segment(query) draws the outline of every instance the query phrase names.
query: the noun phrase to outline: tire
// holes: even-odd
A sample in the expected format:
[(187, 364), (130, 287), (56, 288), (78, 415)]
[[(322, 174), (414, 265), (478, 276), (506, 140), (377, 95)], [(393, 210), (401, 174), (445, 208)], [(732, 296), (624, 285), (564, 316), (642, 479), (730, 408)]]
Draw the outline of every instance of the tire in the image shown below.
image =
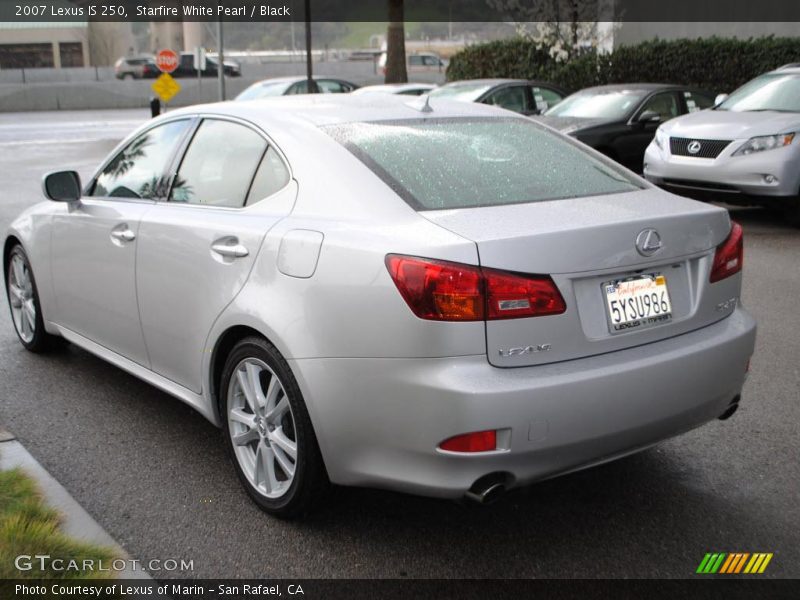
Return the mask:
[[(27, 256), (21, 245), (17, 244), (11, 249), (5, 271), (5, 281), (7, 296), (13, 324), (18, 337), (23, 346), (31, 352), (40, 353), (51, 349), (60, 343), (61, 338), (48, 334), (45, 330), (40, 301), (34, 275)], [(31, 319), (31, 308), (35, 313)]]
[(135, 75), (131, 73), (126, 73), (122, 76), (122, 80), (125, 81), (132, 81), (135, 79)]
[[(261, 337), (248, 337), (237, 343), (228, 356), (223, 372), (219, 395), (226, 448), (242, 485), (255, 503), (264, 511), (279, 518), (289, 519), (308, 513), (323, 502), (328, 495), (330, 483), (302, 394), (288, 364), (275, 347)], [(295, 449), (295, 457), (290, 456), (292, 444)]]

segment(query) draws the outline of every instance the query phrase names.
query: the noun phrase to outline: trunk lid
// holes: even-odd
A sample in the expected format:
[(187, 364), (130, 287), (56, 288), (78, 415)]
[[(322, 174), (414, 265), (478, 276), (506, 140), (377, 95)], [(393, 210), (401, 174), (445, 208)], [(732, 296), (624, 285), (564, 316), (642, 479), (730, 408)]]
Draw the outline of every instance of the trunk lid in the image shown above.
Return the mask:
[[(740, 276), (711, 285), (707, 280), (716, 247), (723, 242), (731, 230), (727, 210), (669, 194), (654, 187), (637, 192), (523, 204), (421, 212), (425, 218), (476, 243), (481, 266), (519, 273), (551, 275), (568, 306), (562, 315), (486, 321), (487, 353), (491, 364), (506, 367), (542, 364), (608, 352), (656, 341), (708, 325), (729, 314), (736, 302), (720, 310), (719, 305), (739, 295)], [(642, 276), (665, 276), (671, 306), (671, 320), (612, 333), (604, 290), (607, 283)], [(643, 256), (637, 249), (636, 239), (644, 229), (656, 229), (663, 246), (651, 256)]]

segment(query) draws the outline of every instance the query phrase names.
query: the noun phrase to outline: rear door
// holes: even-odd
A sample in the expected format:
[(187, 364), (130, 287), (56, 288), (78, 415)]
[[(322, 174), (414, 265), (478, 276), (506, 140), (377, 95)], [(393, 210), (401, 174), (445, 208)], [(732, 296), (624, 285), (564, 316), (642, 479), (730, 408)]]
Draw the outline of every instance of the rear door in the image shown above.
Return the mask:
[(218, 118), (205, 118), (195, 130), (184, 154), (173, 170), (172, 182), (167, 201), (159, 203), (143, 217), (140, 225), (136, 277), (142, 328), (154, 371), (195, 392), (201, 392), (201, 362), (207, 335), (217, 317), (241, 289), (247, 279), (267, 231), (292, 209), (295, 193), (286, 162), (280, 153), (260, 131), (243, 122)]

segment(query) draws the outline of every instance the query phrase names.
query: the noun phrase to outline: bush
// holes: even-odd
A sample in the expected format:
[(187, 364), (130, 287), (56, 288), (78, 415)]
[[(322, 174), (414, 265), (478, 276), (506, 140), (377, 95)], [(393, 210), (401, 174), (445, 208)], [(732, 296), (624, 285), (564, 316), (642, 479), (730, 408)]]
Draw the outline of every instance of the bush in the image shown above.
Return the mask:
[(729, 92), (758, 75), (790, 62), (800, 62), (800, 38), (778, 38), (770, 36), (745, 40), (712, 37), (707, 39), (653, 40), (630, 46), (621, 46), (609, 54), (587, 53), (565, 63), (556, 63), (545, 49), (537, 49), (534, 42), (522, 38), (471, 46), (453, 56), (447, 71), (448, 80), (488, 77), (507, 77), (546, 80), (571, 90), (610, 83), (624, 83), (645, 82), (685, 84), (715, 92)]

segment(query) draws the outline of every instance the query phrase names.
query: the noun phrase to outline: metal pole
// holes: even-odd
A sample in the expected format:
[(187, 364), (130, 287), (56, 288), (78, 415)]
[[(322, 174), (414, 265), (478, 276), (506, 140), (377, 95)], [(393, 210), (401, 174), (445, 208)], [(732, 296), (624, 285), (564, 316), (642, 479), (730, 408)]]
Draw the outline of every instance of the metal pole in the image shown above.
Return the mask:
[(222, 19), (221, 17), (217, 24), (218, 50), (218, 65), (219, 100), (223, 102), (226, 98), (225, 87), (224, 58), (224, 51)]
[(308, 93), (316, 93), (317, 89), (313, 81), (313, 77), (312, 56), (311, 52), (312, 48), (311, 35), (311, 23), (310, 0), (305, 0), (305, 26), (306, 48), (306, 65), (307, 85)]

